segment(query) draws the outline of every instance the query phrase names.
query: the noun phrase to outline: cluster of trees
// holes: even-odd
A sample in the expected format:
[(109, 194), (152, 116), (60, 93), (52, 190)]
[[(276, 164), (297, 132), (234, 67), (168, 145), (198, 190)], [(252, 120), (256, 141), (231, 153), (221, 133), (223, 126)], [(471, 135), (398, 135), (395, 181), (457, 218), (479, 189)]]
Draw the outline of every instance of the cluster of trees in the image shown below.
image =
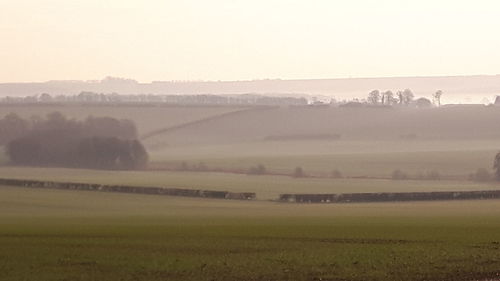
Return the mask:
[(35, 116), (25, 119), (14, 113), (9, 113), (0, 120), (0, 145), (4, 145), (13, 140), (22, 136), (29, 134), (43, 133), (49, 131), (55, 133), (71, 132), (78, 135), (110, 137), (112, 136), (125, 139), (133, 139), (137, 138), (137, 129), (134, 123), (130, 120), (124, 119), (120, 120), (109, 117), (94, 117), (90, 116), (82, 121), (67, 118), (59, 112), (54, 112), (49, 114), (44, 118), (39, 116)]
[[(395, 93), (389, 90), (382, 92), (378, 90), (374, 90), (369, 93), (367, 100), (368, 104), (379, 105), (393, 105), (408, 106), (413, 104), (417, 107), (428, 107), (432, 106), (432, 102), (426, 98), (419, 98), (415, 100), (415, 96), (413, 92), (409, 89), (400, 90)], [(433, 94), (434, 105), (440, 106), (441, 102), (440, 103), (443, 92), (440, 90)]]
[(403, 91), (399, 91), (395, 94), (390, 90), (382, 92), (378, 90), (374, 90), (369, 93), (367, 100), (370, 104), (379, 105), (377, 104), (384, 105), (392, 105), (396, 104), (405, 105), (409, 105), (413, 101), (414, 97), (413, 93), (410, 89), (406, 89)]
[(24, 119), (14, 114), (9, 114), (0, 120), (0, 144), (6, 145), (6, 152), (11, 162), (20, 165), (53, 166), (75, 167), (105, 169), (137, 169), (144, 168), (148, 161), (148, 154), (144, 147), (137, 139), (137, 130), (135, 124), (129, 120), (119, 120), (108, 117), (89, 117), (82, 121), (67, 118), (59, 112), (48, 114), (46, 118), (35, 117)]

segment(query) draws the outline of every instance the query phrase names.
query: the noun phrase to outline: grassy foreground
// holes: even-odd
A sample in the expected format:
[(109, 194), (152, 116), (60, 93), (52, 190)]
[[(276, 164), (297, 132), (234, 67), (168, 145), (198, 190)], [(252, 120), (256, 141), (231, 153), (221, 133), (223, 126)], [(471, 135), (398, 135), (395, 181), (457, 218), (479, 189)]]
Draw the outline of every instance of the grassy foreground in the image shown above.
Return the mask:
[(265, 202), (241, 202), (93, 192), (0, 187), (0, 269), (2, 280), (263, 280), (471, 280), (478, 278), (496, 276), (500, 267), (500, 201), (421, 202), (409, 203), (302, 205)]

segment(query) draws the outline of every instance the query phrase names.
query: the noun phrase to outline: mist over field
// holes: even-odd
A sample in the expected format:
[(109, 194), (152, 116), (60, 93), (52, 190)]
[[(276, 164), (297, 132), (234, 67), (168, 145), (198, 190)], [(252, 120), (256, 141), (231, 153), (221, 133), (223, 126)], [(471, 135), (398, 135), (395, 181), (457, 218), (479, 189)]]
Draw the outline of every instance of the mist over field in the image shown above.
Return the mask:
[(399, 1), (395, 0), (311, 1), (258, 0), (106, 1), (21, 0), (2, 3), (0, 12), (0, 281), (61, 281), (65, 280), (148, 281), (285, 281), (500, 281), (500, 40), (498, 35), (500, 3), (493, 0), (465, 1)]

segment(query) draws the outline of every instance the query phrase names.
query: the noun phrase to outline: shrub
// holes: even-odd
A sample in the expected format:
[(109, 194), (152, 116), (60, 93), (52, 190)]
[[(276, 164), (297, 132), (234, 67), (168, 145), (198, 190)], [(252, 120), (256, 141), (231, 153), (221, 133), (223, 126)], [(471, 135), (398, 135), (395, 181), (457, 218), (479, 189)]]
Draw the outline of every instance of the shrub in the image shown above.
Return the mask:
[(178, 167), (178, 170), (181, 171), (186, 171), (190, 170), (189, 165), (188, 166), (187, 162), (183, 161), (183, 163), (182, 161)]
[(296, 178), (304, 177), (305, 175), (304, 171), (303, 171), (302, 167), (296, 167), (293, 172), (292, 176)]
[(425, 173), (421, 172), (418, 172), (415, 177), (415, 179), (422, 180), (440, 180), (441, 178), (441, 176), (439, 172), (435, 170), (430, 170), (432, 171), (426, 171)]
[(490, 181), (492, 178), (492, 176), (488, 170), (484, 168), (480, 168), (476, 170), (476, 172), (470, 175), (470, 179), (476, 181), (484, 182), (486, 181)]
[(259, 165), (250, 167), (248, 171), (248, 174), (253, 175), (261, 175), (266, 173), (266, 169), (264, 165), (260, 164)]
[(342, 178), (343, 176), (341, 172), (337, 169), (336, 169), (332, 170), (332, 171), (330, 175), (331, 178)]
[(393, 180), (403, 180), (408, 178), (408, 175), (402, 171), (398, 169), (397, 169), (392, 172), (392, 176), (391, 176)]
[(425, 178), (428, 180), (440, 180), (441, 178), (441, 176), (439, 172), (435, 170), (431, 170), (433, 171), (428, 171), (426, 174)]
[(199, 163), (193, 166), (193, 170), (196, 171), (208, 171), (208, 166), (203, 162), (199, 162)]

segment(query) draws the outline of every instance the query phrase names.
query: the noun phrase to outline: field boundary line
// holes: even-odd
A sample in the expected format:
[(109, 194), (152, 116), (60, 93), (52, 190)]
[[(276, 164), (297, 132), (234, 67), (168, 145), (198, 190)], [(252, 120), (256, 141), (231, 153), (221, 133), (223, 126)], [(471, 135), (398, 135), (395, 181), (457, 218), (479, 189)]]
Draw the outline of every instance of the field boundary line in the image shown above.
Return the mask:
[(376, 202), (391, 202), (414, 201), (434, 201), (457, 200), (500, 199), (500, 190), (480, 190), (478, 191), (444, 191), (422, 192), (391, 192), (369, 193), (349, 193), (327, 194), (280, 194), (278, 201), (280, 202), (299, 203), (360, 203), (367, 202), (371, 203)]
[(113, 185), (89, 183), (61, 182), (17, 179), (0, 178), (0, 185), (25, 187), (32, 188), (41, 188), (54, 189), (73, 190), (94, 191), (128, 193), (143, 194), (176, 196), (221, 199), (244, 200), (253, 200), (256, 198), (256, 194), (251, 192), (235, 192), (211, 190), (189, 189), (166, 187), (129, 186), (127, 185)]
[(171, 132), (176, 130), (181, 129), (195, 125), (203, 124), (203, 123), (222, 118), (252, 111), (269, 110), (278, 108), (278, 106), (260, 106), (256, 107), (254, 106), (252, 107), (246, 108), (228, 112), (215, 115), (196, 120), (164, 128), (155, 130), (144, 134), (140, 136), (140, 140), (146, 140), (152, 137)]

